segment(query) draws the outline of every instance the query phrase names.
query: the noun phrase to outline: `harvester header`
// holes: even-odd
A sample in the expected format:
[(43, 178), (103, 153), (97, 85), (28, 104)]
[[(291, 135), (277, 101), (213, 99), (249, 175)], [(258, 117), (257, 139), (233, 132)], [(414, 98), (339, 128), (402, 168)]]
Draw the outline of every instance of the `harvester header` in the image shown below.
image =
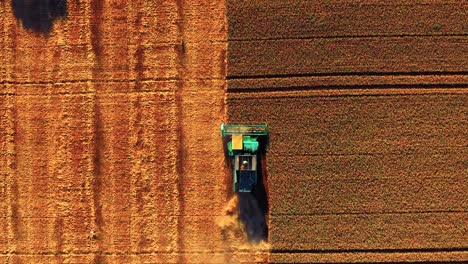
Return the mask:
[(268, 135), (268, 126), (265, 124), (222, 124), (221, 127), (222, 136), (238, 134), (240, 134), (248, 136), (250, 135), (255, 136)]

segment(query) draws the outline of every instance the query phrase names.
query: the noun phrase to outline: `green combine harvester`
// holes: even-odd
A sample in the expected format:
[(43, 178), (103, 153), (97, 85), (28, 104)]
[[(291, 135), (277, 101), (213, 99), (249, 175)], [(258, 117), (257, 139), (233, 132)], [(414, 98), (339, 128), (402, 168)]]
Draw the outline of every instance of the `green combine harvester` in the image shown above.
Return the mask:
[(265, 124), (250, 125), (240, 124), (221, 124), (221, 134), (226, 144), (224, 147), (227, 148), (227, 153), (230, 159), (233, 176), (233, 192), (251, 192), (257, 183), (259, 150), (260, 146), (260, 142), (268, 142), (266, 141), (260, 141), (261, 137), (268, 138), (268, 126)]

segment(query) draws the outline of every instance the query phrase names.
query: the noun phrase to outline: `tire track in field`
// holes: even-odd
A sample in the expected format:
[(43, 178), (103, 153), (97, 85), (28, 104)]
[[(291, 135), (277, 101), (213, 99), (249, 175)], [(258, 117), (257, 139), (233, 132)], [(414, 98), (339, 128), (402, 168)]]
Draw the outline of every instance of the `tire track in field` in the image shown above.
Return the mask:
[[(176, 108), (175, 113), (177, 128), (176, 126), (177, 144), (176, 162), (177, 184), (177, 192), (178, 198), (177, 203), (178, 211), (174, 211), (177, 215), (177, 251), (182, 253), (185, 249), (185, 245), (183, 220), (185, 213), (185, 199), (184, 194), (185, 167), (186, 165), (185, 160), (187, 154), (185, 150), (185, 134), (183, 125), (184, 119), (183, 120), (184, 114), (183, 97), (186, 66), (185, 41), (185, 29), (184, 8), (185, 0), (176, 0), (178, 38), (180, 42), (180, 46), (176, 46), (176, 62), (177, 74), (180, 81), (177, 83), (175, 93), (175, 104)], [(185, 254), (179, 253), (178, 260), (179, 263), (186, 263)]]

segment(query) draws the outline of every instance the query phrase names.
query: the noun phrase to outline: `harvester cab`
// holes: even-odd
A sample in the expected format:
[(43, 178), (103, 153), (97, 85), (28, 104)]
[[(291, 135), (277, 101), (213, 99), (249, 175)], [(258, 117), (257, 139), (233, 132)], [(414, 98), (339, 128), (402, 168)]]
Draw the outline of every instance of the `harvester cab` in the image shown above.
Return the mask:
[(258, 162), (260, 151), (260, 147), (268, 147), (266, 146), (260, 146), (261, 143), (267, 144), (268, 140), (268, 128), (266, 124), (249, 125), (237, 124), (221, 124), (221, 133), (229, 161), (232, 169), (233, 183), (233, 192), (251, 192), (257, 183), (258, 171)]

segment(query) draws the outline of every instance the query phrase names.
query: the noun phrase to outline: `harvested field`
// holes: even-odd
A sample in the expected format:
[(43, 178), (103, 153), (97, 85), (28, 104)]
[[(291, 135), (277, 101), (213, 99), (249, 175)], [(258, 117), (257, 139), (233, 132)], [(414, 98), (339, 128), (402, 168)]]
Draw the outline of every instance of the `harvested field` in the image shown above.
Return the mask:
[(68, 1), (66, 15), (30, 26), (29, 13), (18, 16), (10, 1), (0, 1), (1, 38), (0, 67), (0, 161), (1, 211), (0, 262), (11, 263), (234, 263), (244, 261), (266, 261), (267, 255), (263, 249), (250, 247), (239, 225), (223, 226), (224, 209), (232, 194), (225, 166), (219, 126), (224, 119), (226, 30), (224, 2), (144, 1), (90, 1)]

